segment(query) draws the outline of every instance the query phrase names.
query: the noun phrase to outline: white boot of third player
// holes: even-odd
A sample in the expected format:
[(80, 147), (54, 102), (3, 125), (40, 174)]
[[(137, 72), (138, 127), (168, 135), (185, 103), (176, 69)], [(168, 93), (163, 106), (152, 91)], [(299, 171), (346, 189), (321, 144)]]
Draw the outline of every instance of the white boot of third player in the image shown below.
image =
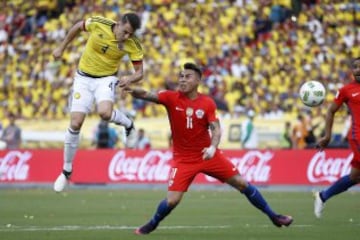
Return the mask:
[(69, 177), (70, 179), (71, 172), (68, 172), (64, 170), (57, 178), (54, 184), (53, 188), (55, 192), (62, 192), (65, 188), (68, 183)]
[(315, 200), (314, 201), (314, 214), (317, 218), (321, 218), (323, 210), (325, 206), (325, 204), (322, 200), (320, 196), (320, 192), (315, 192), (314, 195)]

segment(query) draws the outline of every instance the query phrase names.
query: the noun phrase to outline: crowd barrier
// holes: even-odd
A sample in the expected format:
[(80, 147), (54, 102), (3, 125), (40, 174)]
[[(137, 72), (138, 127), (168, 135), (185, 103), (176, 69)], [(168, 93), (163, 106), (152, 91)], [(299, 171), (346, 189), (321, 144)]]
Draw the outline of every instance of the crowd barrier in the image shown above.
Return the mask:
[[(255, 184), (268, 185), (329, 185), (345, 174), (349, 173), (352, 154), (350, 150), (340, 149), (329, 149), (324, 151), (308, 150), (223, 150), (224, 154), (233, 162), (245, 179)], [(74, 164), (74, 172), (71, 179), (72, 183), (87, 184), (107, 184), (122, 183), (131, 184), (166, 183), (170, 171), (172, 155), (171, 150), (152, 150), (146, 151), (124, 150), (79, 150), (76, 156)], [(19, 183), (23, 184), (44, 183), (53, 183), (62, 168), (62, 150), (29, 150), (0, 151), (0, 184), (7, 184)], [(216, 180), (200, 173), (193, 182), (196, 184), (220, 184)]]

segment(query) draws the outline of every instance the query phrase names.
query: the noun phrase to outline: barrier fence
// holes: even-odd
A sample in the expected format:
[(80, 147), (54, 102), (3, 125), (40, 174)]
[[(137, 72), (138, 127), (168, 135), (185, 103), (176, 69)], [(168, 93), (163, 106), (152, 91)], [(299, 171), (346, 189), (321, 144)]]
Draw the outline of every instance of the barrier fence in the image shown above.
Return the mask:
[[(350, 150), (340, 149), (329, 149), (321, 152), (314, 150), (253, 150), (249, 151), (239, 150), (223, 150), (224, 154), (233, 162), (245, 179), (255, 184), (268, 185), (329, 185), (345, 174), (349, 173), (352, 154)], [(147, 151), (125, 150), (79, 150), (76, 156), (74, 164), (74, 172), (71, 179), (72, 183), (91, 184), (97, 184), (132, 183), (136, 184), (153, 183), (166, 183), (171, 167), (172, 154), (170, 150), (153, 150)], [(0, 184), (27, 183), (53, 183), (62, 168), (62, 160), (63, 154), (62, 150), (28, 150), (0, 151)], [(201, 174), (194, 179), (194, 184), (216, 185), (220, 183), (209, 176)]]

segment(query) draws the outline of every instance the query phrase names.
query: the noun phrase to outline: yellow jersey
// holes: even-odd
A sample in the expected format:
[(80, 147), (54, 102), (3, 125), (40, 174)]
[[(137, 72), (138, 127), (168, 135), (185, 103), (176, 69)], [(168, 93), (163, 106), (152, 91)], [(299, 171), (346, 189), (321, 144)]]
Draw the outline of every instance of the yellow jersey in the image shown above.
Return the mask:
[(85, 49), (80, 59), (79, 66), (79, 70), (90, 75), (97, 76), (108, 76), (116, 74), (118, 70), (120, 60), (127, 54), (129, 58), (132, 62), (142, 61), (143, 57), (143, 48), (138, 38), (134, 36), (126, 40), (123, 45), (122, 49), (118, 49), (118, 43), (112, 30), (113, 26), (117, 22), (106, 18), (97, 16), (95, 17), (91, 17), (85, 20), (84, 25), (84, 30), (90, 33), (89, 37), (86, 44)]

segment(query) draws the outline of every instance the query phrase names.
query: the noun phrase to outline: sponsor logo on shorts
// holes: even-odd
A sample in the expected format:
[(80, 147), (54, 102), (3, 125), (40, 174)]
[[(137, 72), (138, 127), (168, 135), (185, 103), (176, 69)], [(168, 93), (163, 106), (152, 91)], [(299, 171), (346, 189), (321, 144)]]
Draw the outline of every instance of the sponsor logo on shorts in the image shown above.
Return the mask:
[(81, 97), (80, 93), (79, 92), (75, 92), (74, 95), (75, 100), (76, 99), (80, 99)]

